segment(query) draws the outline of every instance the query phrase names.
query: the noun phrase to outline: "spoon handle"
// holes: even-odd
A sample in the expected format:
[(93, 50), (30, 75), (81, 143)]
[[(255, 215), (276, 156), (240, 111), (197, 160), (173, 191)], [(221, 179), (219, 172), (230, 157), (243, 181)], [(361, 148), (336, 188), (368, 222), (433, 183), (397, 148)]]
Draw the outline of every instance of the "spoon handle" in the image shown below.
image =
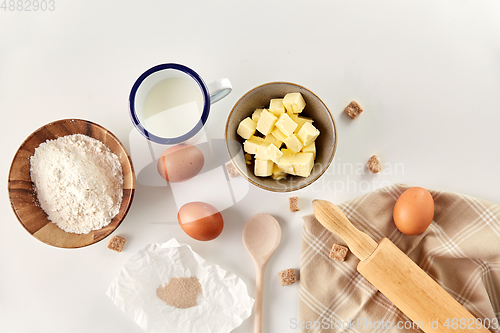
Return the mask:
[(375, 250), (378, 245), (370, 236), (354, 227), (341, 210), (334, 204), (324, 200), (317, 200), (317, 199), (312, 202), (314, 213), (318, 221), (326, 228), (341, 237), (346, 243), (352, 253), (362, 261), (366, 260)]
[(254, 333), (262, 333), (263, 319), (263, 306), (264, 284), (264, 278), (265, 266), (261, 267), (261, 266), (256, 265), (256, 298), (255, 302), (254, 321)]

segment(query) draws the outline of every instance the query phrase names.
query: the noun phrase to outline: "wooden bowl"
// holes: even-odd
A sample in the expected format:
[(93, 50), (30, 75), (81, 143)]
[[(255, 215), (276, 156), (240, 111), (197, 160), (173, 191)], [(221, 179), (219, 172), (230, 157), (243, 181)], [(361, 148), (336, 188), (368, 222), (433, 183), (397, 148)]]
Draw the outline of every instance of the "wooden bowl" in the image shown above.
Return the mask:
[[(12, 209), (23, 227), (32, 235), (39, 240), (49, 245), (64, 248), (78, 248), (93, 244), (107, 237), (118, 227), (125, 217), (130, 207), (135, 192), (135, 177), (133, 167), (129, 156), (123, 145), (110, 131), (99, 125), (86, 120), (72, 119), (64, 119), (47, 124), (34, 132), (21, 144), (14, 157), (10, 168), (8, 182), (8, 191)], [(98, 140), (107, 146), (118, 158), (122, 167), (124, 180), (123, 189), (123, 198), (119, 212), (108, 225), (99, 230), (92, 231), (87, 234), (81, 234), (69, 233), (61, 229), (55, 224), (51, 222), (39, 204), (30, 175), (30, 157), (34, 155), (35, 148), (47, 140), (72, 134), (83, 134)]]
[[(245, 94), (235, 104), (228, 117), (225, 130), (226, 145), (230, 158), (240, 174), (252, 184), (263, 189), (275, 192), (288, 192), (298, 190), (310, 185), (318, 179), (328, 168), (335, 154), (337, 142), (337, 134), (334, 120), (328, 108), (319, 97), (309, 90), (299, 85), (285, 82), (271, 82), (256, 87)], [(306, 103), (306, 107), (300, 115), (314, 119), (313, 125), (319, 130), (320, 134), (316, 141), (316, 159), (310, 177), (302, 177), (289, 175), (281, 180), (275, 180), (270, 177), (255, 177), (253, 170), (254, 164), (246, 165), (242, 148), (244, 140), (236, 133), (239, 123), (244, 119), (251, 116), (255, 109), (262, 108), (268, 108), (270, 100), (276, 98), (283, 98), (287, 93), (300, 92)]]

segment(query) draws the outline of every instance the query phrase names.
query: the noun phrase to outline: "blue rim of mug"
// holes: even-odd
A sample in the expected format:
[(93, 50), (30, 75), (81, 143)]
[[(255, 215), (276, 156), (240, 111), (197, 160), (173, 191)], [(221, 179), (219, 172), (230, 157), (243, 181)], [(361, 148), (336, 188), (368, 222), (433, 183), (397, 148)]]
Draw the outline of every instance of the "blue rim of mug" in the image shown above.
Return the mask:
[[(167, 63), (154, 66), (146, 71), (137, 79), (132, 88), (129, 97), (129, 110), (132, 121), (137, 130), (146, 138), (151, 141), (160, 144), (175, 144), (183, 142), (189, 139), (198, 133), (205, 124), (207, 120), (210, 109), (210, 97), (207, 86), (200, 76), (193, 70), (183, 65), (174, 63)], [(188, 132), (181, 136), (169, 138), (161, 137), (153, 134), (147, 130), (145, 128), (138, 118), (135, 108), (135, 99), (138, 88), (146, 78), (154, 73), (166, 69), (172, 69), (181, 71), (187, 74), (195, 80), (201, 89), (204, 99), (204, 105), (202, 114), (197, 124)]]

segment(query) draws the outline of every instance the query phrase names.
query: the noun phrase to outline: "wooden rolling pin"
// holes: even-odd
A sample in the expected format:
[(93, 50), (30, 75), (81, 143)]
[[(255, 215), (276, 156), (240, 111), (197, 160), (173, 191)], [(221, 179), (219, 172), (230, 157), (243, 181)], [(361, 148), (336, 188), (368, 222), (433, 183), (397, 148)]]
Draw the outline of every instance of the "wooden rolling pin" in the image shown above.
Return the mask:
[(476, 326), (476, 318), (460, 304), (426, 273), (387, 238), (382, 239), (378, 244), (369, 236), (355, 228), (337, 206), (327, 201), (321, 200), (313, 200), (313, 206), (314, 214), (319, 222), (326, 228), (341, 237), (347, 244), (351, 252), (361, 260), (356, 268), (361, 274), (415, 323), (422, 324), (420, 328), (425, 332), (482, 332), (491, 332), (481, 325)]

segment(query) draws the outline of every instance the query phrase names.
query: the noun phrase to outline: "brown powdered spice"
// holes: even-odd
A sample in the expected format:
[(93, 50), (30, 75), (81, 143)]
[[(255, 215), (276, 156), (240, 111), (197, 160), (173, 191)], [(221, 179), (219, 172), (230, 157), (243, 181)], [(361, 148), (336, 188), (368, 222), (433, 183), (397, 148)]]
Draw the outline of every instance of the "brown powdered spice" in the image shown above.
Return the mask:
[(168, 305), (178, 308), (189, 308), (197, 305), (197, 294), (202, 292), (202, 288), (197, 277), (190, 277), (186, 278), (171, 278), (169, 282), (158, 287), (156, 291), (157, 296)]

